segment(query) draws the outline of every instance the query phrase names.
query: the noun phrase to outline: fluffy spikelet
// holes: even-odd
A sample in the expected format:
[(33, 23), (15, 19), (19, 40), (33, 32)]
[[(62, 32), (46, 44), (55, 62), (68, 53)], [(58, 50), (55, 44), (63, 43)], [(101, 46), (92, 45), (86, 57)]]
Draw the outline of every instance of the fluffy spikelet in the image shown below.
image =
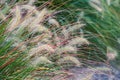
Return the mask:
[(32, 65), (37, 66), (37, 64), (41, 64), (52, 63), (47, 57), (41, 56), (42, 57), (37, 57), (33, 62), (32, 60)]
[(80, 66), (81, 64), (79, 60), (75, 57), (71, 56), (66, 56), (58, 60), (58, 63), (62, 63), (66, 61), (71, 61), (77, 65), (75, 66)]
[(55, 51), (60, 54), (66, 52), (70, 52), (74, 53), (78, 50), (74, 47), (72, 46), (64, 46), (66, 47), (59, 48)]
[(100, 0), (90, 0), (89, 2), (90, 6), (96, 9), (97, 11), (102, 12), (103, 11), (102, 7), (101, 2)]
[(63, 28), (62, 33), (64, 35), (65, 39), (68, 39), (69, 37), (69, 31), (67, 29)]
[(26, 27), (30, 25), (28, 24), (32, 24), (31, 23), (34, 19), (34, 17), (30, 17), (26, 19), (19, 25), (22, 27)]
[(36, 8), (35, 6), (27, 5), (21, 5), (20, 7), (21, 9), (25, 9), (29, 11), (28, 12), (32, 13), (27, 16), (29, 16), (34, 13), (35, 14), (39, 14), (39, 12)]
[(35, 19), (32, 23), (31, 25), (34, 24), (38, 24), (44, 20), (45, 16), (48, 12), (46, 8), (45, 8), (39, 12), (39, 15), (38, 13)]
[(30, 50), (28, 56), (29, 54), (29, 57), (33, 56), (33, 55), (41, 53), (41, 51), (46, 50), (49, 52), (54, 52), (54, 50), (50, 45), (44, 44), (42, 45), (41, 45), (35, 48), (33, 48)]
[[(32, 17), (31, 15), (37, 13), (37, 10), (35, 9), (35, 7), (32, 6), (29, 6), (29, 5), (21, 5), (21, 6), (19, 6), (19, 9), (22, 14), (22, 9), (27, 10), (28, 11), (28, 13), (31, 13), (31, 14), (28, 14), (26, 13), (27, 15), (25, 17), (21, 17), (24, 18), (24, 20), (23, 19), (21, 23), (19, 23), (19, 25), (20, 27), (25, 27), (31, 24), (31, 22), (33, 22), (36, 17)], [(13, 13), (16, 13), (13, 11)], [(16, 15), (17, 15), (17, 14)], [(26, 18), (25, 18), (26, 17)]]
[[(21, 5), (21, 9), (24, 9), (28, 11), (26, 12), (28, 12), (26, 16), (27, 18), (25, 19), (34, 17), (34, 21), (36, 17), (37, 18), (38, 18), (37, 15), (39, 15), (40, 11), (37, 10), (35, 6), (25, 5)], [(33, 22), (32, 20), (31, 24)], [(31, 16), (34, 15), (36, 16)]]
[(16, 6), (15, 13), (15, 15), (18, 21), (21, 19), (21, 15), (20, 6)]
[(18, 6), (16, 6), (14, 12), (15, 10), (14, 15), (15, 15), (13, 19), (11, 21), (9, 25), (8, 23), (9, 27), (8, 25), (8, 31), (10, 32), (14, 30), (16, 28), (17, 28), (21, 18), (20, 7)]
[(29, 31), (32, 32), (30, 31), (37, 32), (48, 31), (48, 29), (44, 26), (41, 24), (38, 23), (42, 23), (40, 22), (44, 21), (45, 15), (48, 13), (46, 8), (43, 9), (43, 10), (38, 13), (40, 14), (36, 14), (36, 16), (33, 20), (29, 26)]
[(65, 39), (67, 39), (71, 36), (69, 34), (74, 31), (79, 29), (84, 26), (86, 25), (80, 22), (79, 23), (72, 26), (71, 26), (67, 29), (63, 27), (62, 28), (62, 34), (64, 35)]
[(57, 20), (52, 18), (51, 17), (48, 21), (49, 24), (54, 25), (58, 27), (60, 26)]
[[(42, 37), (37, 36), (39, 37), (36, 36), (33, 40), (33, 41), (30, 42), (38, 41), (39, 43), (43, 43), (41, 42), (51, 44), (51, 40), (48, 40), (53, 36), (49, 35), (52, 33), (45, 33), (40, 36)], [(35, 38), (36, 38), (36, 39), (35, 40)]]
[(79, 44), (80, 45), (85, 44), (89, 44), (89, 43), (87, 39), (80, 37), (76, 37), (78, 38), (73, 38), (73, 39), (69, 41), (69, 45), (75, 45)]
[(107, 47), (107, 55), (106, 55), (108, 59), (109, 60), (113, 60), (117, 57), (117, 53), (116, 50), (112, 49), (111, 47)]
[(70, 27), (69, 27), (68, 31), (71, 32), (81, 28), (82, 27), (86, 25), (84, 24), (81, 23), (74, 25)]
[(34, 32), (32, 33), (39, 32), (44, 32), (42, 31), (47, 32), (49, 31), (45, 26), (41, 25), (33, 25), (29, 27), (29, 32)]

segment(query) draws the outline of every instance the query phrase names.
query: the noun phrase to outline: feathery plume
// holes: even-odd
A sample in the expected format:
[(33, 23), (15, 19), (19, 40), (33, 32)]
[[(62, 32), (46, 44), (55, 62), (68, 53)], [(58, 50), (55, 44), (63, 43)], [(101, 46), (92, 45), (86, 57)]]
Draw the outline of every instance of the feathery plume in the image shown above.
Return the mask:
[(78, 68), (81, 64), (79, 60), (75, 57), (71, 56), (66, 56), (58, 60), (58, 63), (62, 63), (66, 61), (71, 61), (76, 64), (77, 67), (78, 65)]
[(44, 44), (40, 44), (42, 45), (37, 46), (39, 47), (33, 48), (30, 50), (28, 55), (30, 56), (28, 57), (31, 57), (36, 54), (39, 54), (41, 51), (46, 50), (49, 52), (54, 52), (54, 50), (50, 45)]
[(72, 46), (66, 46), (64, 47), (63, 47), (56, 49), (56, 52), (60, 54), (65, 52), (69, 52), (76, 53), (77, 50), (78, 49)]
[(117, 56), (117, 51), (112, 49), (111, 47), (107, 47), (107, 52), (106, 57), (107, 55), (108, 60), (114, 60)]
[(40, 57), (34, 58), (36, 59), (31, 62), (31, 63), (33, 66), (37, 66), (37, 64), (42, 64), (51, 63), (49, 64), (53, 63), (46, 57), (42, 56)]
[(74, 25), (68, 28), (68, 31), (71, 32), (75, 31), (75, 30), (79, 29), (84, 26), (86, 25), (81, 23), (80, 23), (75, 25)]
[(64, 34), (65, 39), (68, 39), (69, 37), (69, 31), (67, 29), (63, 28), (62, 31), (63, 36)]
[(38, 13), (40, 14), (37, 14), (35, 19), (31, 24), (31, 26), (35, 24), (38, 24), (44, 20), (45, 16), (48, 12), (46, 8), (45, 8)]
[(32, 13), (27, 15), (29, 16), (34, 13), (34, 14), (38, 15), (39, 13), (39, 12), (36, 8), (35, 6), (27, 5), (20, 5), (21, 11), (23, 9), (28, 10), (28, 14), (29, 12)]
[(14, 12), (15, 10), (14, 15), (15, 15), (13, 19), (11, 20), (10, 24), (7, 24), (11, 26), (8, 26), (8, 31), (10, 32), (14, 30), (16, 28), (17, 28), (21, 18), (20, 7), (21, 6), (16, 6)]
[(34, 17), (30, 17), (26, 19), (20, 24), (20, 27), (26, 27), (30, 25), (28, 24), (32, 24), (30, 23), (36, 18)]
[(50, 18), (49, 17), (48, 23), (52, 25), (54, 25), (58, 27), (60, 26), (60, 25), (56, 19)]
[(74, 39), (70, 40), (68, 45), (75, 45), (79, 44), (80, 45), (85, 44), (89, 44), (89, 41), (87, 39), (80, 37), (76, 37), (78, 38), (72, 38)]
[(37, 24), (39, 25), (35, 24), (34, 26), (32, 23), (32, 26), (29, 26), (29, 30), (27, 31), (35, 33), (36, 32), (49, 32), (48, 28), (44, 27), (46, 26), (41, 25)]
[(101, 2), (100, 0), (90, 0), (89, 3), (89, 5), (97, 10), (97, 11), (102, 12), (103, 11), (102, 7)]

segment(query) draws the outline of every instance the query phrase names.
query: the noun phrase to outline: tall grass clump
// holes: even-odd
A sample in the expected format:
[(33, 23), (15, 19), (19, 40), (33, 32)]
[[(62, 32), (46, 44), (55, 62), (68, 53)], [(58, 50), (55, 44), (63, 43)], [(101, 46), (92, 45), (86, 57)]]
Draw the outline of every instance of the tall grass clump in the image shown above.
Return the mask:
[[(3, 54), (1, 54), (3, 62), (1, 62), (1, 74), (6, 75), (7, 75), (6, 79), (24, 79), (28, 80), (33, 79), (39, 79), (43, 77), (45, 79), (45, 75), (49, 75), (47, 76), (49, 77), (46, 76), (46, 79), (51, 77), (57, 74), (56, 71), (70, 66), (74, 66), (74, 65), (79, 67), (81, 66), (81, 62), (79, 60), (77, 56), (78, 55), (77, 53), (82, 45), (90, 45), (89, 41), (85, 38), (83, 33), (81, 34), (78, 29), (82, 30), (82, 27), (86, 26), (85, 25), (85, 23), (81, 20), (77, 20), (77, 22), (61, 25), (57, 20), (55, 16), (56, 16), (57, 11), (53, 10), (48, 10), (46, 6), (37, 6), (39, 7), (34, 6), (33, 2), (29, 2), (25, 4), (18, 3), (11, 8), (10, 8), (7, 14), (5, 14), (1, 15), (5, 17), (6, 18), (10, 14), (9, 19), (5, 19), (6, 20), (8, 21), (6, 25), (5, 24), (6, 27), (3, 33), (4, 36), (3, 41), (4, 42), (1, 46), (3, 45), (6, 50), (2, 49)], [(26, 78), (24, 77), (29, 73), (31, 74)], [(6, 69), (11, 71), (5, 72)], [(65, 72), (63, 72), (59, 74), (63, 74)], [(14, 70), (12, 68), (16, 67)], [(5, 78), (1, 75), (3, 79)], [(3, 59), (4, 57), (5, 59), (4, 61)], [(8, 43), (8, 48), (7, 46)]]
[[(27, 1), (21, 0), (8, 0), (6, 1), (0, 2), (0, 38), (0, 74), (0, 79), (5, 80), (63, 80), (91, 80), (94, 74), (97, 73), (106, 72), (105, 76), (112, 76), (114, 75), (107, 73), (110, 72), (112, 67), (118, 69), (120, 68), (119, 63), (119, 46), (120, 42), (119, 35), (120, 31), (119, 30), (119, 9), (118, 5), (119, 0), (115, 0), (113, 1), (109, 0), (103, 1), (105, 0), (76, 0), (78, 1), (70, 0), (65, 1), (63, 0), (43, 0), (39, 1), (35, 0), (25, 0)], [(93, 67), (99, 64), (108, 66), (110, 67)], [(71, 69), (75, 66), (75, 70)], [(83, 74), (82, 76), (78, 74)]]

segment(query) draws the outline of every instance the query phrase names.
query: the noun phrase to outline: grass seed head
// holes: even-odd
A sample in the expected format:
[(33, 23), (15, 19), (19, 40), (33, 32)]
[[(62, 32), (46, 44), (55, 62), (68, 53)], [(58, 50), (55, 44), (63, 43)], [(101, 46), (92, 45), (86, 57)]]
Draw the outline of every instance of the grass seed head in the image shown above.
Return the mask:
[(71, 52), (75, 53), (77, 50), (77, 48), (72, 46), (64, 46), (66, 47), (59, 48), (55, 51), (60, 54), (66, 52)]
[(69, 45), (77, 45), (77, 44), (81, 45), (85, 44), (89, 44), (89, 41), (87, 39), (80, 37), (76, 37), (78, 38), (73, 38), (73, 39), (69, 41)]
[(101, 1), (99, 0), (90, 0), (89, 3), (89, 5), (97, 10), (97, 11), (102, 12), (103, 11)]
[(58, 60), (58, 63), (62, 63), (66, 61), (71, 61), (76, 64), (76, 66), (80, 67), (81, 63), (80, 62), (76, 57), (70, 56), (66, 56)]
[(37, 54), (39, 54), (44, 50), (45, 50), (51, 53), (52, 52), (54, 52), (54, 50), (50, 45), (44, 44), (42, 44), (37, 47), (35, 47), (31, 49), (30, 50), (28, 55), (31, 57)]
[(60, 25), (58, 21), (56, 19), (50, 18), (48, 21), (49, 24), (54, 25), (57, 27), (60, 27)]
[(111, 47), (107, 47), (107, 52), (106, 57), (107, 55), (108, 60), (113, 60), (118, 56), (116, 50), (112, 49)]
[(34, 58), (36, 59), (32, 61), (31, 64), (35, 66), (39, 65), (37, 64), (42, 64), (51, 63), (49, 64), (53, 63), (46, 57), (42, 56), (36, 58)]

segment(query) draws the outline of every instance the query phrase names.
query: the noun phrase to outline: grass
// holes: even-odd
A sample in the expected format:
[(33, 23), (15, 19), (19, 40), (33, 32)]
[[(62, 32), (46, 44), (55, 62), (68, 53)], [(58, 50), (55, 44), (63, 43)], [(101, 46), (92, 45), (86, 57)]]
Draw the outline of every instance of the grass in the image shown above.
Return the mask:
[[(4, 21), (2, 16), (0, 27), (0, 79), (5, 80), (25, 80), (23, 79), (29, 80), (33, 78), (39, 79), (50, 80), (50, 78), (56, 75), (61, 74), (65, 74), (61, 70), (69, 67), (75, 65), (81, 67), (79, 66), (84, 65), (86, 66), (88, 62), (86, 61), (91, 60), (95, 62), (106, 62), (107, 60), (106, 54), (107, 52), (107, 47), (111, 47), (112, 49), (117, 51), (118, 55), (116, 59), (110, 63), (114, 64), (118, 68), (120, 68), (119, 64), (118, 64), (120, 56), (119, 53), (119, 48), (120, 43), (118, 42), (119, 40), (119, 32), (120, 34), (119, 27), (119, 18), (120, 20), (119, 13), (119, 7), (116, 1), (118, 0), (116, 0), (111, 2), (111, 5), (109, 5), (103, 0), (101, 5), (103, 11), (99, 11), (95, 8), (89, 4), (89, 0), (66, 0), (68, 1), (60, 0), (50, 0), (52, 1), (43, 0), (35, 2), (34, 4), (36, 8), (32, 10), (33, 6), (29, 5), (24, 6), (23, 2), (25, 4), (22, 0), (20, 1), (15, 1), (13, 0), (12, 6), (5, 4), (7, 5), (2, 5), (1, 9), (3, 16), (6, 15), (10, 14), (10, 17), (9, 17)], [(21, 16), (21, 12), (20, 8), (23, 6), (23, 9), (28, 8), (28, 13), (27, 14), (23, 12), (23, 16)], [(13, 13), (9, 13), (11, 9), (13, 9)], [(19, 6), (15, 5), (19, 4)], [(44, 7), (45, 4), (45, 9)]]
[(6, 31), (4, 29), (6, 24), (2, 24), (1, 27), (1, 33), (0, 38), (1, 36), (0, 40), (1, 44), (0, 42), (0, 72), (1, 76), (0, 74), (0, 79), (5, 80), (14, 80), (12, 79), (16, 80), (20, 79), (19, 80), (23, 79), (27, 76), (29, 72), (33, 70), (33, 69), (32, 67), (28, 67), (27, 64), (28, 60), (22, 59), (25, 58), (25, 53), (19, 51), (18, 48), (18, 47), (13, 48), (10, 46), (14, 43), (12, 41), (8, 41), (8, 43), (5, 39), (7, 38), (6, 35), (2, 35), (5, 34), (2, 32)]

